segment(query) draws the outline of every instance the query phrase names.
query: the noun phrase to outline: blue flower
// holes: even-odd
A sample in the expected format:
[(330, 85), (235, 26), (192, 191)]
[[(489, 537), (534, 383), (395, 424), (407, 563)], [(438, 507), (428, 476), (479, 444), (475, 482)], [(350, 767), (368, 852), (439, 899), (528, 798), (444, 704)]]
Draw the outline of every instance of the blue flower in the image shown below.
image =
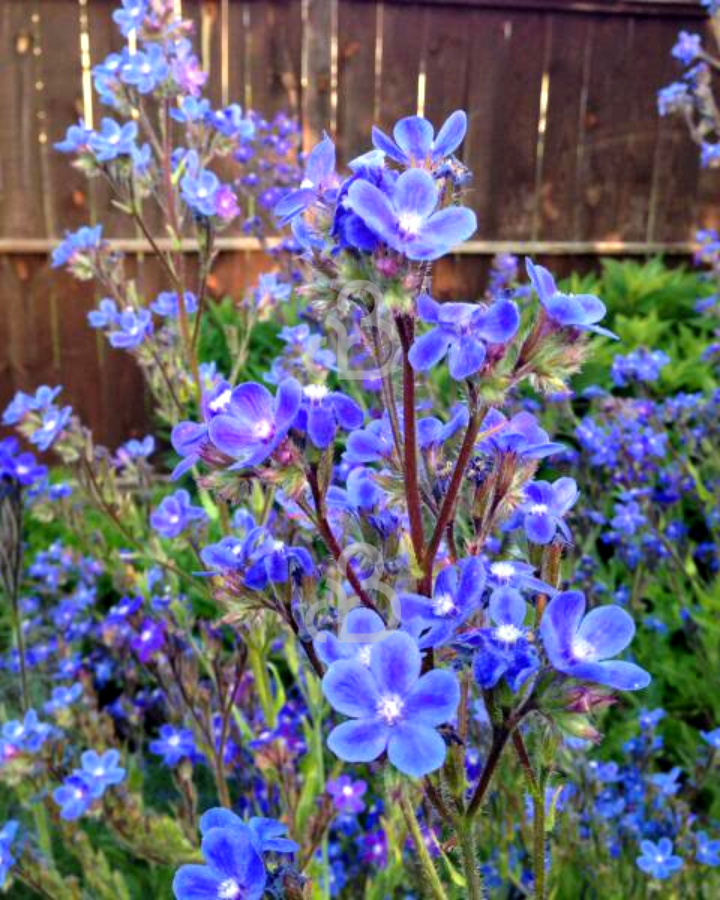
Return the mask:
[(351, 431), (362, 426), (364, 417), (363, 411), (355, 401), (343, 393), (330, 391), (324, 385), (312, 384), (303, 388), (301, 405), (297, 420), (297, 427), (306, 431), (313, 444), (320, 449), (324, 449), (333, 444), (338, 427)]
[(424, 372), (434, 367), (447, 355), (449, 372), (453, 379), (461, 381), (476, 373), (486, 360), (486, 344), (505, 344), (516, 334), (520, 320), (516, 304), (507, 300), (502, 300), (487, 307), (478, 304), (458, 303), (438, 303), (427, 294), (422, 294), (417, 301), (418, 314), (421, 319), (436, 326), (416, 340), (410, 350), (409, 359), (414, 369)]
[[(161, 292), (150, 306), (150, 309), (157, 314), (164, 317), (175, 317), (179, 315), (179, 298), (177, 292)], [(185, 312), (189, 315), (195, 314), (198, 304), (196, 295), (190, 292), (185, 292), (184, 297)]]
[(642, 854), (636, 858), (637, 867), (652, 877), (660, 879), (666, 879), (682, 868), (683, 862), (682, 858), (673, 854), (673, 844), (668, 838), (663, 837), (657, 843), (647, 840), (641, 841), (640, 846)]
[(5, 887), (8, 875), (16, 860), (12, 852), (12, 846), (15, 840), (19, 826), (17, 821), (13, 820), (7, 820), (0, 831), (0, 889)]
[(150, 515), (150, 525), (162, 536), (168, 538), (178, 537), (193, 521), (204, 521), (208, 518), (204, 508), (191, 505), (189, 492), (181, 488), (173, 494), (164, 498), (156, 509)]
[(310, 554), (304, 547), (292, 547), (277, 539), (259, 547), (256, 553), (257, 559), (248, 570), (245, 577), (245, 585), (254, 590), (262, 590), (270, 583), (286, 583), (292, 577), (309, 577), (315, 574), (315, 567)]
[(720, 865), (720, 840), (712, 840), (705, 831), (700, 831), (695, 836), (697, 844), (696, 853), (696, 860), (702, 864), (714, 867)]
[(295, 420), (302, 400), (302, 389), (295, 379), (289, 378), (280, 383), (275, 399), (264, 386), (251, 382), (238, 386), (232, 391), (224, 412), (211, 418), (208, 428), (209, 435), (216, 448), (237, 461), (232, 468), (244, 468), (258, 465), (270, 456), (284, 439)]
[(100, 797), (108, 787), (121, 783), (125, 778), (126, 770), (118, 765), (120, 754), (116, 749), (111, 749), (100, 755), (95, 750), (87, 750), (81, 756), (81, 769), (76, 770), (74, 774), (88, 778), (94, 797)]
[(86, 251), (99, 249), (102, 244), (102, 224), (94, 227), (84, 226), (74, 232), (67, 232), (64, 240), (52, 251), (52, 267), (57, 268), (68, 263), (74, 263), (77, 257), (84, 255)]
[(162, 45), (157, 43), (147, 44), (146, 50), (136, 52), (130, 55), (128, 60), (121, 70), (121, 80), (127, 84), (135, 86), (141, 95), (152, 92), (162, 82), (166, 79), (169, 73), (169, 66)]
[(53, 791), (53, 799), (60, 808), (60, 817), (66, 820), (76, 820), (86, 813), (97, 797), (93, 780), (85, 773), (75, 772), (66, 779), (64, 783)]
[(488, 612), (494, 627), (481, 629), (467, 636), (461, 636), (460, 647), (477, 648), (473, 661), (473, 674), (480, 688), (487, 689), (494, 687), (503, 676), (513, 691), (517, 690), (531, 673), (538, 668), (539, 662), (536, 650), (528, 641), (528, 629), (524, 626), (527, 605), (519, 592), (511, 588), (503, 588), (495, 591), (491, 597)]
[(125, 37), (132, 31), (137, 31), (141, 26), (147, 13), (147, 0), (121, 0), (122, 8), (113, 12), (112, 18), (120, 27), (122, 33)]
[(229, 810), (222, 808), (214, 808), (205, 812), (200, 819), (199, 826), (200, 832), (204, 835), (213, 829), (221, 828), (245, 830), (249, 829), (252, 842), (257, 852), (261, 854), (266, 852), (287, 853), (295, 853), (299, 848), (297, 843), (287, 838), (287, 826), (275, 819), (259, 817), (251, 817), (247, 822)]
[(370, 421), (366, 428), (355, 430), (348, 436), (347, 445), (343, 458), (349, 465), (353, 465), (376, 462), (389, 459), (394, 451), (394, 444), (391, 424), (388, 414), (384, 413), (382, 418)]
[(680, 112), (692, 106), (693, 102), (688, 85), (684, 82), (674, 82), (658, 91), (657, 100), (658, 111), (660, 116), (665, 116), (673, 113)]
[(372, 646), (369, 667), (357, 660), (341, 660), (331, 664), (322, 681), (324, 694), (333, 708), (353, 719), (335, 727), (328, 737), (328, 747), (340, 758), (349, 762), (370, 762), (387, 750), (390, 762), (404, 774), (420, 777), (440, 767), (444, 762), (446, 751), (445, 743), (435, 728), (453, 718), (459, 701), (459, 686), (455, 675), (451, 672), (435, 669), (421, 676), (421, 654), (416, 642), (409, 634), (394, 632)]
[(83, 694), (83, 688), (81, 683), (77, 683), (70, 687), (59, 686), (53, 689), (51, 698), (44, 706), (44, 711), (49, 714), (54, 714), (61, 710), (65, 709), (77, 701)]
[(540, 632), (548, 658), (555, 669), (571, 677), (604, 685), (620, 690), (637, 690), (646, 687), (651, 679), (647, 672), (635, 664), (611, 659), (629, 645), (635, 632), (633, 620), (621, 607), (610, 605), (595, 608), (584, 617), (586, 604), (584, 595), (576, 590), (558, 593), (547, 606), (540, 625)]
[(182, 197), (189, 207), (198, 215), (209, 217), (216, 215), (217, 199), (217, 194), (221, 188), (221, 184), (217, 176), (209, 170), (203, 168), (189, 172), (181, 179), (181, 191)]
[(393, 130), (394, 141), (378, 128), (373, 126), (372, 133), (373, 145), (396, 162), (406, 166), (432, 167), (454, 152), (464, 139), (467, 129), (467, 117), (464, 111), (458, 110), (450, 115), (436, 137), (432, 124), (427, 120), (418, 116), (407, 117), (398, 121)]
[(649, 782), (659, 789), (660, 794), (664, 796), (673, 796), (680, 790), (681, 786), (677, 780), (682, 773), (682, 769), (676, 766), (666, 773), (655, 773), (649, 777)]
[(563, 445), (551, 442), (547, 432), (539, 426), (536, 418), (530, 412), (521, 412), (509, 419), (497, 409), (489, 409), (480, 426), (480, 435), (476, 446), (479, 451), (507, 454), (511, 453), (523, 459), (543, 459), (565, 449)]
[(115, 330), (109, 332), (108, 337), (111, 346), (120, 349), (131, 349), (140, 345), (148, 336), (152, 334), (153, 328), (152, 316), (149, 310), (145, 309), (134, 310), (129, 308), (119, 314), (113, 323)]
[(116, 304), (111, 298), (104, 298), (99, 301), (97, 308), (88, 312), (87, 316), (90, 327), (97, 329), (107, 327), (113, 325), (117, 322), (119, 315), (118, 309)]
[(685, 31), (679, 32), (677, 41), (671, 51), (671, 55), (678, 60), (684, 65), (690, 65), (702, 52), (701, 36), (698, 34), (692, 34)]
[(243, 116), (242, 108), (237, 104), (231, 104), (224, 109), (208, 112), (205, 117), (206, 123), (227, 137), (244, 140), (252, 137), (255, 132), (255, 126), (251, 118)]
[(232, 827), (228, 828), (211, 828), (203, 837), (201, 849), (206, 865), (193, 864), (182, 866), (176, 874), (173, 883), (173, 890), (176, 900), (255, 900), (260, 900), (265, 890), (267, 876), (262, 857), (255, 848), (249, 828)]
[(92, 134), (88, 141), (89, 147), (94, 153), (98, 162), (106, 162), (114, 160), (118, 157), (131, 155), (138, 132), (138, 124), (133, 120), (122, 125), (109, 118), (103, 118), (101, 126), (101, 130)]
[(30, 436), (30, 442), (37, 446), (42, 452), (48, 450), (62, 432), (70, 419), (73, 410), (68, 406), (61, 408), (51, 406), (42, 412), (40, 421), (40, 425)]
[(600, 299), (591, 295), (582, 295), (564, 294), (559, 291), (552, 275), (546, 268), (534, 264), (530, 259), (526, 259), (526, 266), (529, 277), (548, 318), (559, 327), (566, 327), (594, 332), (617, 340), (617, 335), (596, 324), (606, 315), (606, 307)]
[(151, 435), (147, 435), (143, 440), (131, 439), (124, 444), (118, 449), (117, 454), (118, 459), (124, 463), (130, 460), (141, 459), (146, 459), (154, 453), (155, 449), (155, 438)]
[(195, 742), (192, 730), (185, 728), (176, 728), (169, 724), (165, 724), (160, 727), (160, 736), (149, 743), (149, 748), (152, 753), (163, 758), (163, 763), (170, 768), (177, 765), (185, 758), (192, 758), (196, 751)]
[(319, 658), (327, 666), (340, 660), (357, 660), (369, 666), (372, 647), (379, 640), (386, 636), (384, 623), (381, 617), (374, 611), (361, 606), (354, 608), (343, 618), (338, 635), (328, 630), (320, 631), (314, 640), (314, 647)]
[(437, 575), (432, 598), (416, 594), (400, 594), (400, 603), (403, 625), (417, 635), (421, 649), (438, 647), (452, 639), (458, 629), (479, 607), (486, 581), (485, 567), (480, 559), (473, 557), (462, 561), (458, 566), (448, 566)]
[(73, 153), (87, 149), (90, 136), (93, 134), (93, 130), (87, 127), (82, 117), (76, 125), (69, 126), (65, 137), (63, 141), (55, 143), (54, 147), (61, 152), (66, 153)]
[(579, 493), (575, 479), (564, 477), (553, 483), (542, 481), (535, 481), (525, 486), (525, 501), (519, 510), (517, 517), (521, 519), (528, 540), (537, 544), (548, 544), (553, 540), (558, 528), (568, 542), (572, 538), (563, 518), (576, 502)]
[(720, 750), (720, 727), (710, 731), (700, 731), (701, 738), (712, 748), (715, 750)]
[(477, 228), (475, 213), (465, 207), (453, 206), (438, 210), (439, 189), (431, 175), (424, 170), (412, 169), (400, 174), (390, 196), (368, 181), (358, 179), (349, 188), (347, 202), (368, 228), (392, 248), (412, 260), (434, 260), (445, 254), (453, 247), (469, 238)]
[(335, 172), (336, 157), (334, 144), (326, 133), (323, 140), (316, 145), (309, 154), (306, 164), (304, 176), (299, 189), (289, 192), (275, 206), (274, 213), (280, 220), (281, 224), (286, 224), (292, 220), (336, 187), (337, 179)]

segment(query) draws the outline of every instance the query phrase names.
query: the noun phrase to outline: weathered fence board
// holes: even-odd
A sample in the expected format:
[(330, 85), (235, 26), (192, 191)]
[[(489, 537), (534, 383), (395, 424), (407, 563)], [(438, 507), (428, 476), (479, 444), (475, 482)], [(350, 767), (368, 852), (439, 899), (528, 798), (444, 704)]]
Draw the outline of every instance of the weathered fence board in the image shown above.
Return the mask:
[[(587, 269), (601, 252), (640, 254), (664, 247), (676, 253), (689, 248), (696, 226), (718, 224), (720, 182), (713, 173), (699, 173), (696, 152), (679, 121), (657, 119), (655, 92), (678, 74), (669, 52), (678, 31), (706, 28), (699, 4), (677, 0), (269, 0), (183, 0), (183, 13), (194, 21), (198, 52), (209, 73), (208, 94), (216, 105), (236, 100), (269, 116), (281, 110), (301, 116), (308, 148), (324, 129), (334, 135), (342, 162), (368, 149), (371, 124), (390, 129), (399, 117), (421, 111), (437, 125), (455, 108), (468, 108), (470, 123), (461, 158), (475, 173), (467, 198), (480, 217), (476, 241), (439, 267), (435, 288), (444, 296), (474, 296), (483, 289), (491, 253), (513, 247), (553, 255), (553, 267), (561, 273), (572, 265)], [(141, 382), (128, 359), (100, 343), (85, 325), (85, 315), (96, 299), (92, 289), (48, 268), (46, 251), (65, 229), (101, 220), (109, 237), (135, 241), (138, 232), (110, 203), (107, 188), (98, 180), (88, 185), (51, 146), (81, 113), (98, 122), (107, 111), (87, 97), (87, 68), (123, 46), (111, 17), (114, 0), (4, 0), (0, 5), (0, 300), (0, 407), (15, 391), (47, 380), (66, 384), (68, 398), (109, 443), (116, 443), (144, 423)], [(229, 240), (212, 283), (213, 292), (237, 297), (266, 262), (243, 242)], [(151, 256), (138, 258), (149, 297), (162, 284)], [(143, 244), (128, 244), (131, 254)]]

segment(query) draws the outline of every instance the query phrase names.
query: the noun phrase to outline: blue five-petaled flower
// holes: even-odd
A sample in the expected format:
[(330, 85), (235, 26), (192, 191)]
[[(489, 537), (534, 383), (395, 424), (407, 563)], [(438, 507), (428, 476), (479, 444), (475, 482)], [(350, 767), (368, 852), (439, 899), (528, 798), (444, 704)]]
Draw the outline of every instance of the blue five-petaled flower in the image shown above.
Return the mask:
[(328, 747), (340, 758), (349, 762), (368, 762), (376, 759), (387, 750), (389, 761), (404, 774), (419, 777), (437, 769), (443, 764), (446, 753), (445, 742), (435, 729), (450, 720), (455, 714), (459, 700), (459, 688), (456, 676), (448, 671), (435, 669), (421, 676), (421, 653), (415, 640), (408, 633), (394, 632), (372, 645), (369, 666), (358, 660), (340, 660), (332, 664), (323, 678), (322, 686), (326, 697), (334, 709), (352, 719), (335, 727), (328, 737)]

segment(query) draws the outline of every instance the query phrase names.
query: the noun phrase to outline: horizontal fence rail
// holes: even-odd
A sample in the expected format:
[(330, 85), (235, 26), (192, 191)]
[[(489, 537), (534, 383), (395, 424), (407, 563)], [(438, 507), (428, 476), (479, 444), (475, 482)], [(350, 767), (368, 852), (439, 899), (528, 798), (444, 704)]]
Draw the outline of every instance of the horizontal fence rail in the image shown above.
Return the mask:
[[(590, 267), (599, 255), (691, 254), (696, 227), (718, 225), (720, 179), (698, 169), (697, 153), (680, 121), (657, 118), (656, 91), (679, 74), (669, 53), (678, 31), (707, 28), (700, 4), (671, 0), (308, 0), (182, 0), (183, 13), (194, 20), (198, 51), (209, 76), (208, 93), (215, 106), (235, 100), (268, 116), (282, 110), (301, 118), (306, 148), (326, 129), (336, 140), (341, 164), (368, 149), (371, 124), (389, 129), (399, 117), (419, 112), (438, 125), (454, 108), (468, 109), (470, 128), (460, 156), (475, 174), (466, 199), (479, 216), (477, 237), (438, 267), (435, 289), (444, 296), (473, 297), (482, 291), (491, 254), (510, 251), (551, 257), (558, 273)], [(130, 361), (98, 341), (86, 325), (86, 313), (96, 300), (92, 288), (48, 268), (48, 253), (65, 229), (102, 220), (107, 237), (124, 251), (141, 256), (147, 295), (163, 287), (148, 245), (139, 240), (99, 184), (89, 185), (52, 146), (79, 115), (97, 123), (105, 112), (90, 92), (90, 68), (123, 43), (111, 18), (112, 0), (2, 0), (0, 7), (0, 317), (0, 407), (18, 389), (49, 381), (65, 384), (68, 399), (111, 445), (144, 427), (142, 385)], [(238, 298), (267, 263), (253, 242), (232, 233), (218, 242), (222, 252), (212, 290)]]

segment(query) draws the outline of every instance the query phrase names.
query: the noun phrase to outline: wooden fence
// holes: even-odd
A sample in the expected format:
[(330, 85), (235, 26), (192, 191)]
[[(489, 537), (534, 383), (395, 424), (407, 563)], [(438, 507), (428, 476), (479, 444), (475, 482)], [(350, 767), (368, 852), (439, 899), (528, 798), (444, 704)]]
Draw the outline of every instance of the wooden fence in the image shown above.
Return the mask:
[[(307, 145), (325, 128), (336, 138), (341, 161), (367, 149), (371, 124), (390, 128), (399, 117), (419, 111), (438, 125), (452, 109), (467, 108), (471, 123), (461, 156), (475, 173), (469, 200), (481, 221), (477, 239), (441, 267), (437, 285), (441, 293), (470, 297), (480, 292), (491, 254), (505, 249), (553, 256), (556, 270), (590, 266), (601, 254), (688, 254), (695, 227), (718, 224), (720, 179), (698, 169), (697, 154), (681, 122), (657, 118), (655, 92), (679, 73), (668, 53), (679, 30), (704, 31), (707, 22), (698, 3), (669, 0), (445, 0), (182, 0), (182, 12), (195, 20), (199, 53), (210, 74), (209, 95), (215, 105), (234, 100), (268, 114), (282, 109), (300, 116)], [(67, 397), (104, 440), (114, 443), (143, 427), (142, 385), (124, 355), (105, 347), (86, 326), (86, 312), (94, 303), (93, 289), (48, 268), (47, 254), (65, 228), (75, 228), (97, 216), (113, 239), (135, 238), (100, 188), (89, 186), (51, 146), (80, 114), (98, 119), (103, 111), (88, 93), (90, 67), (121, 46), (121, 38), (111, 18), (112, 0), (0, 0), (0, 409), (14, 392), (45, 382), (65, 384)], [(241, 239), (230, 240), (220, 260), (214, 290), (238, 296), (264, 263)], [(159, 284), (151, 262), (143, 263), (148, 294)]]

